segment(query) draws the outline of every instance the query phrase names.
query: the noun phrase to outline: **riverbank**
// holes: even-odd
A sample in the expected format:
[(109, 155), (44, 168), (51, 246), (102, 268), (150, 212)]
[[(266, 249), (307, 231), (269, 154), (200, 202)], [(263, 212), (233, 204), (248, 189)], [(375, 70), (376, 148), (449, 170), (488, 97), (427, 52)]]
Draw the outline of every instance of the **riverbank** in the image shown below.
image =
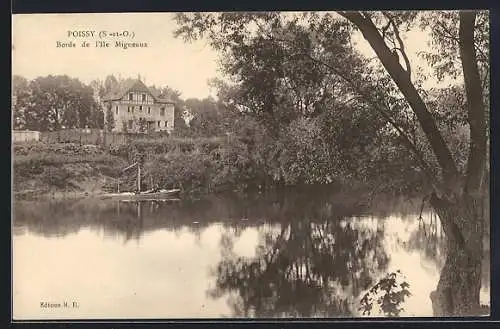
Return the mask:
[[(250, 181), (255, 181), (257, 170), (254, 162), (248, 160), (249, 152), (223, 138), (139, 138), (126, 145), (120, 145), (108, 147), (70, 143), (51, 143), (37, 142), (14, 144), (13, 161), (13, 194), (16, 199), (34, 198), (39, 199), (55, 199), (81, 197), (116, 191), (118, 180), (126, 178), (121, 173), (122, 169), (131, 163), (138, 161), (142, 162), (144, 188), (150, 188), (156, 184), (166, 188), (179, 188), (188, 193), (203, 193), (224, 190), (245, 189)], [(124, 189), (134, 186), (119, 185)], [(245, 163), (241, 161), (246, 155), (247, 159)], [(130, 179), (127, 184), (131, 184)]]
[(105, 193), (105, 188), (115, 181), (120, 169), (128, 163), (124, 158), (112, 155), (106, 150), (92, 145), (81, 145), (69, 143), (54, 144), (42, 143), (25, 143), (14, 145), (13, 168), (13, 194), (15, 199), (61, 199), (76, 198)]
[(39, 199), (53, 199), (76, 198), (97, 195), (107, 192), (116, 192), (118, 179), (122, 190), (133, 189), (135, 181), (131, 175), (125, 185), (126, 175), (122, 175), (122, 169), (136, 161), (141, 162), (143, 189), (148, 189), (158, 185), (163, 188), (180, 188), (184, 194), (197, 194), (250, 191), (263, 191), (295, 187), (301, 189), (311, 186), (341, 186), (348, 191), (358, 190), (363, 194), (373, 194), (373, 189), (349, 176), (343, 175), (341, 171), (327, 171), (326, 167), (331, 164), (312, 161), (313, 168), (308, 170), (308, 161), (302, 161), (299, 169), (287, 167), (287, 153), (277, 145), (272, 144), (256, 147), (256, 142), (246, 142), (238, 138), (166, 138), (139, 138), (126, 145), (107, 147), (69, 143), (26, 143), (14, 145), (14, 175), (13, 194), (16, 199), (34, 198)]
[(224, 190), (244, 189), (255, 176), (243, 177), (242, 171), (254, 169), (250, 163), (243, 168), (227, 158), (241, 159), (244, 151), (220, 138), (155, 138), (139, 138), (129, 144), (105, 147), (72, 143), (53, 143), (37, 142), (14, 144), (13, 161), (13, 194), (15, 199), (68, 199), (99, 195), (108, 192), (115, 192), (119, 180), (123, 190), (134, 188), (130, 179), (134, 173), (128, 173), (131, 177), (122, 174), (122, 169), (134, 162), (138, 161), (142, 162), (143, 184), (145, 189), (151, 188), (157, 184), (166, 188), (179, 188), (188, 193), (203, 193)]

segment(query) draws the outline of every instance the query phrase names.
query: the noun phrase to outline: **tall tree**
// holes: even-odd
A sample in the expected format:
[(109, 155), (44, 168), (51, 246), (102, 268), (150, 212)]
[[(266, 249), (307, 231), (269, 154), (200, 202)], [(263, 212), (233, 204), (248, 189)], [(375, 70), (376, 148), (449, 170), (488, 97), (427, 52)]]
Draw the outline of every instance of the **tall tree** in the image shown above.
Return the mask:
[(69, 76), (50, 76), (36, 78), (30, 82), (29, 87), (31, 93), (29, 105), (26, 109), (25, 113), (26, 121), (26, 128), (35, 130), (46, 131), (60, 130), (62, 127), (69, 128), (102, 127), (103, 123), (103, 115), (102, 110), (94, 100), (92, 88), (85, 85), (77, 79), (70, 78)]
[(104, 95), (114, 90), (117, 90), (119, 87), (119, 82), (117, 78), (113, 75), (109, 75), (105, 77), (103, 89), (104, 87)]
[(14, 129), (22, 129), (26, 128), (26, 121), (29, 120), (29, 113), (27, 113), (27, 108), (28, 110), (31, 95), (29, 87), (29, 83), (27, 79), (21, 76), (14, 75), (12, 80), (13, 112), (13, 125)]
[(477, 13), (473, 11), (463, 11), (459, 14), (459, 30), (458, 37), (459, 49), (467, 98), (468, 120), (470, 131), (469, 159), (467, 165), (465, 177), (459, 172), (448, 147), (427, 107), (412, 81), (410, 65), (405, 52), (404, 44), (399, 35), (403, 17), (398, 22), (397, 15), (390, 13), (383, 13), (387, 20), (387, 26), (392, 29), (399, 45), (398, 50), (405, 59), (405, 68), (401, 65), (399, 58), (394, 56), (385, 38), (384, 32), (377, 28), (369, 14), (358, 12), (344, 12), (340, 13), (359, 29), (372, 48), (416, 115), (440, 167), (442, 175), (440, 186), (436, 186), (431, 198), (431, 203), (439, 215), (448, 239), (448, 256), (437, 289), (431, 296), (436, 315), (474, 315), (480, 310), (479, 295), (481, 284), (481, 262), (483, 255), (483, 228), (485, 221), (481, 215), (483, 184), (487, 158), (486, 146), (487, 142), (483, 93), (474, 40), (475, 24)]
[[(350, 105), (352, 100), (367, 114), (375, 113), (376, 122), (383, 120), (386, 124), (378, 128), (387, 136), (393, 136), (410, 151), (412, 162), (405, 163), (410, 167), (418, 167), (433, 190), (430, 200), (441, 220), (448, 240), (448, 257), (437, 288), (431, 297), (436, 315), (470, 315), (479, 312), (479, 296), (484, 222), (481, 209), (484, 205), (485, 190), (483, 185), (487, 161), (487, 124), (484, 92), (489, 89), (484, 62), (488, 60), (483, 46), (487, 45), (487, 18), (484, 13), (465, 12), (437, 13), (434, 21), (449, 27), (446, 31), (457, 32), (451, 37), (456, 48), (449, 47), (441, 54), (448, 54), (448, 58), (456, 57), (462, 70), (467, 109), (465, 117), (470, 131), (469, 157), (463, 172), (454, 157), (450, 143), (445, 139), (435, 112), (422, 89), (422, 77), (412, 69), (402, 36), (405, 31), (416, 27), (417, 12), (337, 12), (344, 20), (333, 14), (307, 13), (303, 15), (272, 13), (178, 14), (179, 28), (175, 34), (191, 40), (206, 36), (214, 48), (221, 53), (226, 74), (236, 81), (237, 92), (244, 91), (244, 99), (254, 91), (256, 102), (243, 104), (253, 111), (275, 114), (284, 98), (277, 98), (277, 82), (301, 72), (304, 67), (310, 66), (303, 74), (314, 72), (318, 66), (343, 82), (343, 91), (337, 98)], [(358, 29), (374, 51), (383, 69), (363, 58), (351, 46), (352, 27)], [(280, 110), (289, 113), (301, 108), (300, 106), (286, 106)], [(454, 66), (446, 65), (440, 69), (442, 74), (451, 73)], [(254, 81), (245, 91), (245, 84), (252, 79), (265, 87), (258, 90)], [(302, 90), (306, 85), (302, 82), (314, 79), (301, 77), (297, 81)], [(289, 62), (291, 73), (283, 75)], [(259, 52), (268, 55), (255, 58)], [(279, 64), (272, 61), (280, 57)], [(422, 13), (424, 18), (432, 14)], [(277, 46), (269, 47), (271, 41)], [(314, 84), (312, 90), (319, 89)], [(244, 58), (244, 63), (237, 58)]]
[(149, 87), (156, 95), (162, 98), (169, 99), (177, 103), (182, 103), (182, 101), (181, 97), (182, 93), (179, 91), (175, 89), (168, 86), (158, 87), (153, 85)]
[(112, 113), (111, 103), (108, 103), (107, 107), (106, 108), (106, 115), (105, 119), (106, 124), (106, 128), (108, 132), (112, 132), (116, 125), (116, 124), (113, 112)]

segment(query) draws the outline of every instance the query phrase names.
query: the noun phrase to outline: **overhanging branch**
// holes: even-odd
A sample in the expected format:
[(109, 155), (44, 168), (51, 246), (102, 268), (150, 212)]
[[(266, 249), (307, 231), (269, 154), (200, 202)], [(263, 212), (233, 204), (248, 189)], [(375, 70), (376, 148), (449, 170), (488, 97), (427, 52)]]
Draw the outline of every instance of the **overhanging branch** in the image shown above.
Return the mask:
[(370, 19), (357, 12), (339, 12), (340, 15), (344, 17), (357, 26), (379, 58), (381, 62), (405, 98), (416, 115), (419, 122), (431, 146), (433, 152), (443, 172), (445, 187), (448, 190), (446, 194), (453, 194), (460, 193), (459, 186), (455, 185), (459, 178), (459, 173), (450, 151), (433, 118), (412, 82), (398, 60), (394, 59), (389, 48), (385, 43), (376, 27)]
[[(405, 50), (404, 44), (400, 36), (398, 27), (396, 25), (393, 18), (389, 13), (385, 12), (383, 12), (384, 16), (389, 20), (389, 24), (391, 24), (396, 38), (398, 42), (399, 46), (399, 48), (397, 48), (400, 52), (405, 62), (406, 70), (409, 79), (411, 80), (411, 67), (410, 62)], [(384, 35), (381, 37), (384, 38)]]
[[(339, 70), (329, 64), (312, 57), (308, 52), (299, 52), (294, 55), (298, 55), (306, 57), (310, 60), (324, 66), (348, 83), (357, 93), (381, 115), (395, 128), (403, 142), (415, 156), (419, 164), (419, 166), (424, 173), (435, 190), (439, 190), (439, 188), (436, 184), (436, 179), (432, 173), (429, 166), (425, 160), (423, 154), (405, 133), (380, 104), (373, 101), (369, 94), (362, 90), (363, 89)], [(287, 43), (291, 42), (289, 40), (278, 38), (267, 34), (267, 37), (273, 40)]]

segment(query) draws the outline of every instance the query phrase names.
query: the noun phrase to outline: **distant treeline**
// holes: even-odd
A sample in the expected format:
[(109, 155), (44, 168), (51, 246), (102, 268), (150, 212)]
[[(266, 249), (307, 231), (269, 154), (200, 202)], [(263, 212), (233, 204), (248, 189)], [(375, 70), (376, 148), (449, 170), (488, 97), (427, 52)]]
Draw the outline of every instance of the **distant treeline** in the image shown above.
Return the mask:
[[(70, 77), (66, 75), (50, 75), (29, 80), (21, 76), (14, 76), (12, 86), (13, 94), (13, 128), (20, 130), (31, 130), (45, 132), (76, 128), (92, 128), (112, 130), (116, 124), (111, 113), (100, 103), (100, 99), (111, 91), (120, 89), (124, 85), (130, 82), (131, 78), (124, 79), (109, 75), (103, 80), (97, 79), (88, 84), (83, 83), (79, 79)], [(220, 136), (236, 130), (234, 112), (226, 106), (212, 98), (199, 99), (195, 98), (182, 99), (181, 92), (167, 86), (160, 87), (154, 86), (148, 86), (154, 94), (173, 100), (176, 104), (175, 113), (175, 135), (179, 137), (197, 137)]]
[(40, 131), (50, 131), (59, 130), (63, 128), (103, 128), (104, 124), (104, 114), (101, 108), (94, 98), (94, 93), (92, 87), (86, 85), (77, 79), (66, 76), (54, 76), (50, 75), (45, 77), (39, 77), (30, 81), (20, 76), (14, 76), (12, 88), (13, 92), (13, 128)]

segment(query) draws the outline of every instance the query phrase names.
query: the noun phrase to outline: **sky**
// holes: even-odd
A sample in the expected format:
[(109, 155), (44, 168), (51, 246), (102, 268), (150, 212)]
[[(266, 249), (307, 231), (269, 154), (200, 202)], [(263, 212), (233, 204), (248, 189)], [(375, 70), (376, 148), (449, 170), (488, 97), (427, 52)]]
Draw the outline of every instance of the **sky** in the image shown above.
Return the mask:
[[(40, 76), (64, 74), (78, 78), (86, 84), (95, 79), (103, 79), (110, 74), (127, 78), (134, 78), (140, 76), (147, 85), (169, 86), (180, 91), (183, 98), (203, 98), (209, 96), (216, 97), (216, 91), (210, 89), (207, 83), (209, 79), (217, 77), (217, 53), (211, 49), (206, 39), (189, 44), (172, 36), (176, 26), (173, 13), (140, 13), (90, 14), (38, 14), (14, 15), (12, 21), (13, 58), (12, 74), (23, 76), (29, 80)], [(412, 63), (428, 69), (423, 61), (418, 59), (417, 51), (429, 49), (427, 35), (419, 31), (410, 31), (405, 45)], [(100, 40), (97, 35), (100, 31), (115, 32), (127, 31), (134, 34), (134, 38), (118, 38), (110, 36)], [(369, 58), (376, 56), (362, 36), (356, 35), (357, 48)], [(123, 49), (114, 47), (117, 38), (128, 42), (147, 43), (148, 47)], [(96, 37), (78, 37), (68, 36), (68, 31), (95, 31)], [(57, 41), (64, 42), (74, 41), (76, 48), (56, 47)], [(99, 40), (109, 41), (111, 48), (96, 48), (94, 43)], [(81, 48), (82, 41), (88, 41), (91, 46), (87, 48)]]
[[(206, 80), (217, 75), (216, 53), (210, 50), (209, 45), (203, 41), (187, 45), (182, 39), (173, 38), (173, 32), (176, 26), (172, 13), (134, 13), (128, 14), (121, 13), (117, 14), (43, 14), (13, 15), (12, 39), (13, 43), (12, 73), (31, 79), (41, 76), (64, 74), (78, 78), (87, 84), (94, 79), (104, 79), (108, 74), (120, 75), (124, 78), (141, 76), (147, 85), (163, 86), (167, 85), (182, 92), (182, 97), (187, 98), (193, 97), (202, 98), (211, 94)], [(130, 42), (147, 43), (148, 48), (132, 48), (126, 49), (114, 48), (114, 41), (110, 48), (80, 48), (81, 43), (85, 38), (93, 45), (98, 38), (86, 38), (68, 37), (68, 30), (119, 32), (124, 31), (135, 32), (135, 38)], [(78, 47), (72, 48), (56, 48), (56, 41), (66, 42), (73, 40)], [(110, 41), (115, 38), (107, 37)]]

